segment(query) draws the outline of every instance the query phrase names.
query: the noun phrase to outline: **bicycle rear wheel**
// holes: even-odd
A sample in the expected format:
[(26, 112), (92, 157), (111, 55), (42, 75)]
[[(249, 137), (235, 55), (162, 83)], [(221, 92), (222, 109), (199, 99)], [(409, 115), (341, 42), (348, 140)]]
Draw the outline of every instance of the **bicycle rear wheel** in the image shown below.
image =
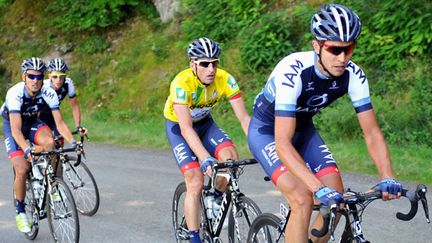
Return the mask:
[(184, 213), (184, 202), (186, 194), (186, 187), (185, 182), (181, 182), (177, 187), (174, 194), (172, 208), (172, 216), (174, 232), (176, 240), (177, 243), (183, 243), (189, 242), (189, 231), (187, 227), (185, 218)]
[(72, 194), (70, 190), (64, 181), (58, 178), (55, 178), (53, 183), (49, 186), (47, 207), (48, 205), (48, 221), (49, 227), (55, 242), (79, 242), (79, 220), (77, 211), (75, 203)]
[[(245, 196), (239, 196), (239, 205), (231, 205), (231, 208), (229, 218), (228, 230), (229, 242), (235, 243), (245, 242), (248, 236), (248, 233), (254, 219), (258, 217), (262, 213), (257, 204), (251, 199)], [(234, 215), (234, 210), (235, 208), (237, 211)]]
[(91, 172), (83, 160), (78, 166), (73, 166), (73, 161), (66, 161), (63, 165), (63, 179), (69, 187), (74, 197), (77, 208), (80, 213), (87, 216), (93, 216), (97, 211), (99, 207), (100, 201), (98, 187), (94, 178)]
[(264, 213), (257, 217), (252, 224), (249, 233), (247, 242), (252, 243), (274, 243), (278, 242), (281, 243), (285, 242), (284, 233), (281, 229), (281, 219), (275, 215), (268, 213)]

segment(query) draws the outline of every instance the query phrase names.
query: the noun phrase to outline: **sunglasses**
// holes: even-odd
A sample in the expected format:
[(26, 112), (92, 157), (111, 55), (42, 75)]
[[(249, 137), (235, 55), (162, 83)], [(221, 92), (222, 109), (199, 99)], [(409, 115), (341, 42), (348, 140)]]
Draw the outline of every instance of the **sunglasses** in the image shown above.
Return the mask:
[(27, 77), (32, 80), (39, 80), (39, 81), (44, 79), (44, 75), (31, 74), (27, 74)]
[(217, 60), (207, 61), (193, 61), (194, 63), (199, 65), (201, 67), (206, 68), (210, 66), (208, 65), (212, 64), (213, 67), (217, 66), (219, 61), (219, 59), (215, 59)]
[(341, 54), (343, 52), (346, 54), (344, 55), (348, 55), (352, 54), (353, 50), (355, 46), (355, 43), (350, 44), (352, 45), (344, 46), (334, 46), (328, 45), (325, 43), (321, 43), (319, 44), (322, 48), (324, 45), (324, 49), (332, 54), (337, 56)]
[(61, 73), (63, 74), (57, 74), (49, 76), (53, 79), (62, 78), (63, 78), (67, 75), (65, 74)]

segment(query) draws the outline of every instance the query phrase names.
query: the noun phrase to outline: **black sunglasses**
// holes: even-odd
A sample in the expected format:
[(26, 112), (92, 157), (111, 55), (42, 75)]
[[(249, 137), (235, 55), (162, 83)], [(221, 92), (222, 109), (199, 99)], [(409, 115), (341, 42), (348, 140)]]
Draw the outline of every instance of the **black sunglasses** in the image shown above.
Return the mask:
[(325, 43), (320, 43), (319, 45), (322, 47), (324, 47), (324, 49), (332, 54), (337, 56), (341, 54), (343, 52), (346, 54), (344, 55), (348, 55), (352, 54), (353, 50), (355, 46), (355, 43), (350, 44), (352, 45), (344, 46), (336, 46), (328, 45)]
[(202, 67), (205, 68), (209, 67), (209, 66), (211, 63), (213, 67), (216, 67), (218, 64), (219, 60), (218, 59), (216, 60), (208, 61), (202, 60), (204, 61), (192, 61), (196, 64), (197, 64)]
[(34, 79), (41, 81), (39, 80), (43, 80), (44, 76), (45, 75), (31, 74), (27, 74), (27, 77), (32, 80), (36, 80)]

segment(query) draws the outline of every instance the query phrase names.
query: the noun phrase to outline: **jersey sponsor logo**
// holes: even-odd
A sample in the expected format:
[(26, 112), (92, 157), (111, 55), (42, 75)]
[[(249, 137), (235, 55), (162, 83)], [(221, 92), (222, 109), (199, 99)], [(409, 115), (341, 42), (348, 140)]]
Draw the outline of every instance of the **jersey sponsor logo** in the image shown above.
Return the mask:
[(293, 72), (287, 73), (284, 74), (284, 76), (289, 80), (289, 84), (288, 82), (282, 82), (282, 85), (288, 86), (292, 88), (294, 88), (294, 83), (293, 79), (298, 75), (300, 69), (303, 68), (303, 64), (299, 60), (295, 60), (296, 62), (297, 63), (289, 66), (291, 67)]
[(271, 166), (276, 163), (279, 159), (278, 155), (277, 154), (276, 149), (275, 142), (273, 142), (265, 146), (263, 150), (261, 151), (263, 155), (266, 159), (268, 164)]
[(33, 105), (35, 106), (31, 106), (27, 108), (25, 112), (22, 113), (23, 117), (24, 116), (30, 117), (36, 115), (39, 109), (38, 110), (38, 105)]
[(44, 93), (44, 95), (50, 99), (53, 99), (54, 97), (54, 95), (57, 95), (53, 92), (49, 92), (49, 90), (45, 90)]
[(355, 75), (360, 79), (362, 84), (366, 82), (367, 79), (362, 69), (360, 68), (359, 67), (356, 71), (356, 67), (355, 67), (353, 62), (349, 62), (347, 66), (347, 68), (350, 68)]
[(327, 103), (328, 99), (328, 94), (324, 94), (322, 95), (315, 95), (310, 98), (306, 103), (308, 106), (315, 107), (321, 106), (326, 103)]
[(190, 109), (200, 109), (205, 108), (212, 107), (219, 101), (217, 100), (212, 100), (212, 101), (206, 104), (194, 105), (190, 106)]
[(313, 91), (315, 89), (312, 85), (315, 83), (311, 82), (307, 82), (307, 87), (305, 91)]
[(238, 87), (238, 85), (234, 78), (230, 76), (228, 80), (228, 84), (232, 90), (237, 89)]
[(186, 92), (181, 88), (176, 88), (176, 89), (175, 93), (176, 101), (186, 102)]
[(339, 89), (339, 86), (337, 86), (337, 82), (335, 81), (333, 81), (332, 86), (328, 89), (334, 90), (335, 89)]
[(188, 156), (186, 155), (186, 151), (184, 151), (185, 147), (184, 143), (181, 143), (179, 144), (173, 148), (173, 151), (176, 158), (179, 164), (181, 164)]

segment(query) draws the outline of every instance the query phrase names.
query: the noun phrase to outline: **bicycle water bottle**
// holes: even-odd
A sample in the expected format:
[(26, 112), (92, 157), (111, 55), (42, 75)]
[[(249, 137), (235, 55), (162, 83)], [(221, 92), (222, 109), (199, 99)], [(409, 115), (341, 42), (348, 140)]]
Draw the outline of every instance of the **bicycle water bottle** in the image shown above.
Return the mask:
[(39, 168), (38, 164), (35, 163), (32, 167), (32, 169), (33, 177), (38, 180), (42, 180), (43, 178), (43, 176)]
[(208, 196), (204, 198), (204, 204), (206, 208), (206, 212), (207, 216), (209, 219), (213, 219), (214, 217), (213, 211), (213, 207), (215, 199), (213, 195), (208, 195)]
[(43, 180), (40, 180), (35, 178), (35, 179), (32, 180), (32, 186), (34, 194), (34, 196), (36, 200), (42, 197), (43, 197), (43, 189), (44, 191), (43, 184)]
[(216, 218), (218, 214), (221, 207), (222, 201), (222, 197), (217, 197), (219, 198), (214, 199), (212, 207), (212, 213), (214, 218)]

